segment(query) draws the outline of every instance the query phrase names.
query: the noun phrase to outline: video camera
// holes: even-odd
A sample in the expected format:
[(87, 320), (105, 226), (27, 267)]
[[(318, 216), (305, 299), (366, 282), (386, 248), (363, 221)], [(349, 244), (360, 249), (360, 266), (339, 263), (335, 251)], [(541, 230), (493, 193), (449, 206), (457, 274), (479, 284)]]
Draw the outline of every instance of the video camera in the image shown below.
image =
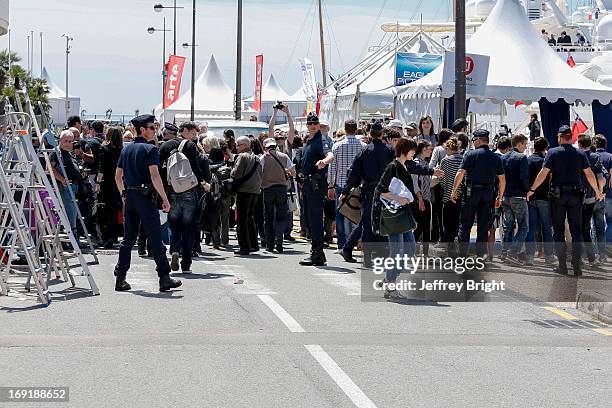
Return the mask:
[(276, 105), (273, 106), (274, 109), (282, 110), (287, 106), (281, 101), (277, 101)]

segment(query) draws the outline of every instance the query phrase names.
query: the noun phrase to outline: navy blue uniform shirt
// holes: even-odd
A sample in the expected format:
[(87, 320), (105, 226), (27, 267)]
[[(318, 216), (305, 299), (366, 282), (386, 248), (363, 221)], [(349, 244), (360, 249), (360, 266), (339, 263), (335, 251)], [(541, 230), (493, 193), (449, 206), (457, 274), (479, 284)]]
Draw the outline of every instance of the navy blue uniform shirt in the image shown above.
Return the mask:
[(327, 167), (321, 170), (317, 169), (316, 164), (319, 160), (323, 160), (328, 152), (330, 151), (327, 143), (323, 143), (323, 138), (322, 134), (319, 130), (315, 135), (309, 138), (302, 150), (301, 163), (301, 172), (304, 176), (308, 176), (318, 174), (326, 175)]
[(580, 187), (582, 178), (583, 170), (590, 167), (588, 160), (584, 152), (578, 150), (570, 144), (563, 144), (549, 150), (544, 160), (543, 167), (550, 169), (552, 173), (551, 182), (551, 186), (557, 187), (562, 186), (571, 186)]
[[(610, 177), (612, 170), (612, 154), (603, 149), (597, 149), (596, 151), (600, 158), (601, 163), (603, 168), (607, 171)], [(612, 198), (612, 190), (609, 186), (604, 189), (607, 198)]]
[[(590, 167), (596, 177), (603, 177), (603, 168), (601, 163), (599, 154), (589, 151), (585, 151), (585, 155), (586, 155), (589, 162)], [(588, 182), (583, 172), (581, 179), (583, 188), (586, 193), (584, 198), (591, 198), (595, 197), (595, 192), (592, 188)]]
[(151, 183), (151, 179), (149, 170), (149, 166), (154, 165), (159, 166), (159, 149), (154, 145), (148, 143), (145, 138), (141, 136), (137, 136), (132, 143), (123, 148), (117, 167), (123, 169), (124, 173), (124, 182), (125, 186), (137, 186)]
[(394, 154), (393, 150), (379, 139), (373, 139), (371, 143), (366, 146), (355, 158), (350, 168), (347, 183), (342, 194), (348, 195), (351, 189), (359, 185), (363, 181), (367, 184), (371, 184), (372, 188), (376, 187), (388, 164), (392, 162), (394, 158)]
[(530, 188), (529, 179), (529, 166), (527, 156), (514, 149), (501, 156), (504, 167), (504, 171), (506, 178), (506, 188), (504, 194), (505, 197), (525, 197)]
[(491, 185), (493, 187), (498, 175), (504, 175), (504, 168), (501, 156), (491, 151), (488, 145), (485, 145), (465, 153), (460, 168), (466, 171), (467, 180), (467, 184)]
[[(545, 157), (543, 152), (537, 152), (528, 157), (529, 169), (529, 186), (533, 185), (533, 183), (537, 177), (542, 168), (544, 161), (544, 157)], [(550, 187), (550, 176), (547, 176), (546, 180), (535, 190), (534, 194), (531, 198), (531, 200), (548, 200), (548, 196)]]

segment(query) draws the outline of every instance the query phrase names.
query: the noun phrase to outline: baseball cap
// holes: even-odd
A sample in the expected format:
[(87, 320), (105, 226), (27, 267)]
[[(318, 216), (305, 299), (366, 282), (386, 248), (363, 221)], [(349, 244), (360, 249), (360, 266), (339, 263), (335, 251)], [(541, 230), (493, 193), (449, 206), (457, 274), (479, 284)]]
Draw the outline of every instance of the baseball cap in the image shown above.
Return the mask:
[(567, 125), (562, 125), (558, 130), (558, 134), (563, 134), (570, 133), (571, 135), (572, 131), (571, 128)]
[(272, 146), (277, 146), (277, 144), (274, 138), (266, 138), (263, 143), (264, 148), (268, 148)]
[(402, 121), (398, 120), (399, 119), (394, 119), (389, 122), (389, 126), (391, 127), (395, 127), (402, 128), (403, 126), (403, 125)]

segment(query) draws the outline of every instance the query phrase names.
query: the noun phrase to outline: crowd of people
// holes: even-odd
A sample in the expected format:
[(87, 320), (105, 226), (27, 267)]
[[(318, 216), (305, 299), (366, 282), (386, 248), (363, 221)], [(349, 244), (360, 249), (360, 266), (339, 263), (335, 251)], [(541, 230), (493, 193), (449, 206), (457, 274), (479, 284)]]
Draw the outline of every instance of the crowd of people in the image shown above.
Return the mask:
[[(60, 134), (57, 151), (52, 157), (54, 173), (73, 230), (80, 235), (75, 200), (95, 243), (104, 248), (114, 248), (123, 234), (116, 269), (116, 290), (130, 290), (126, 278), (132, 246), (138, 245), (138, 254), (155, 258), (162, 291), (179, 286), (181, 281), (169, 277), (170, 270), (191, 273), (192, 258), (202, 253), (202, 244), (217, 250), (230, 250), (229, 231), (235, 226), (237, 239), (236, 256), (250, 256), (261, 250), (282, 254), (288, 241), (293, 241), (294, 220), (300, 220), (295, 232), (311, 241), (311, 252), (301, 265), (326, 265), (325, 249), (336, 239), (338, 252), (347, 263), (357, 262), (352, 253), (361, 246), (364, 266), (370, 267), (374, 256), (380, 256), (373, 243), (387, 243), (388, 254), (468, 256), (471, 252), (490, 261), (496, 257), (512, 265), (532, 265), (536, 256), (558, 265), (556, 272), (568, 273), (565, 239), (567, 223), (572, 243), (571, 263), (574, 275), (582, 274), (582, 254), (593, 269), (607, 261), (607, 242), (612, 242), (612, 197), (609, 177), (612, 161), (605, 136), (580, 135), (574, 148), (569, 126), (559, 128), (558, 147), (549, 148), (547, 139), (541, 136), (537, 116), (532, 117), (529, 135), (512, 134), (504, 127), (494, 137), (481, 128), (468, 135), (468, 122), (460, 118), (448, 129), (435, 130), (431, 116), (406, 124), (399, 120), (363, 121), (347, 120), (343, 128), (332, 132), (329, 125), (312, 113), (307, 116), (307, 133), (299, 134), (286, 107), (275, 110), (267, 133), (236, 137), (230, 128), (221, 136), (207, 135), (207, 126), (192, 122), (159, 124), (152, 115), (140, 115), (125, 126), (106, 126), (101, 122), (82, 123), (79, 117), (69, 118), (68, 128)], [(360, 199), (360, 218), (357, 224), (343, 215), (342, 208), (352, 194)], [(276, 129), (275, 122), (281, 110), (287, 117), (289, 128), (285, 133)], [(389, 228), (390, 213), (408, 217), (404, 225)], [(471, 230), (476, 219), (477, 235), (474, 250), (470, 251)], [(388, 270), (385, 282), (394, 282), (399, 270)], [(495, 240), (498, 228), (502, 239), (501, 251), (496, 253)], [(166, 256), (165, 242), (170, 248), (170, 263)], [(394, 290), (385, 290), (385, 296), (395, 296)]]

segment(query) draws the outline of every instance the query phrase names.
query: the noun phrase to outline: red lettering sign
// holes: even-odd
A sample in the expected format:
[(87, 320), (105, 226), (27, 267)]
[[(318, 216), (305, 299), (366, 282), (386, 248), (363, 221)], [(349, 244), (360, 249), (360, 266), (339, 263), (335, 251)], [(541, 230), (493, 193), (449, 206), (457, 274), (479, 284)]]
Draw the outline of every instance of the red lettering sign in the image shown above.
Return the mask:
[(262, 90), (263, 68), (263, 55), (256, 55), (256, 74), (255, 89), (254, 98), (253, 109), (259, 112), (261, 110), (262, 102)]
[(468, 56), (466, 56), (466, 75), (469, 75), (473, 72), (475, 64), (472, 58)]
[(185, 57), (171, 55), (167, 65), (167, 73), (164, 91), (164, 95), (163, 108), (165, 109), (171, 105), (179, 98), (180, 92), (180, 87), (183, 70), (185, 61)]

